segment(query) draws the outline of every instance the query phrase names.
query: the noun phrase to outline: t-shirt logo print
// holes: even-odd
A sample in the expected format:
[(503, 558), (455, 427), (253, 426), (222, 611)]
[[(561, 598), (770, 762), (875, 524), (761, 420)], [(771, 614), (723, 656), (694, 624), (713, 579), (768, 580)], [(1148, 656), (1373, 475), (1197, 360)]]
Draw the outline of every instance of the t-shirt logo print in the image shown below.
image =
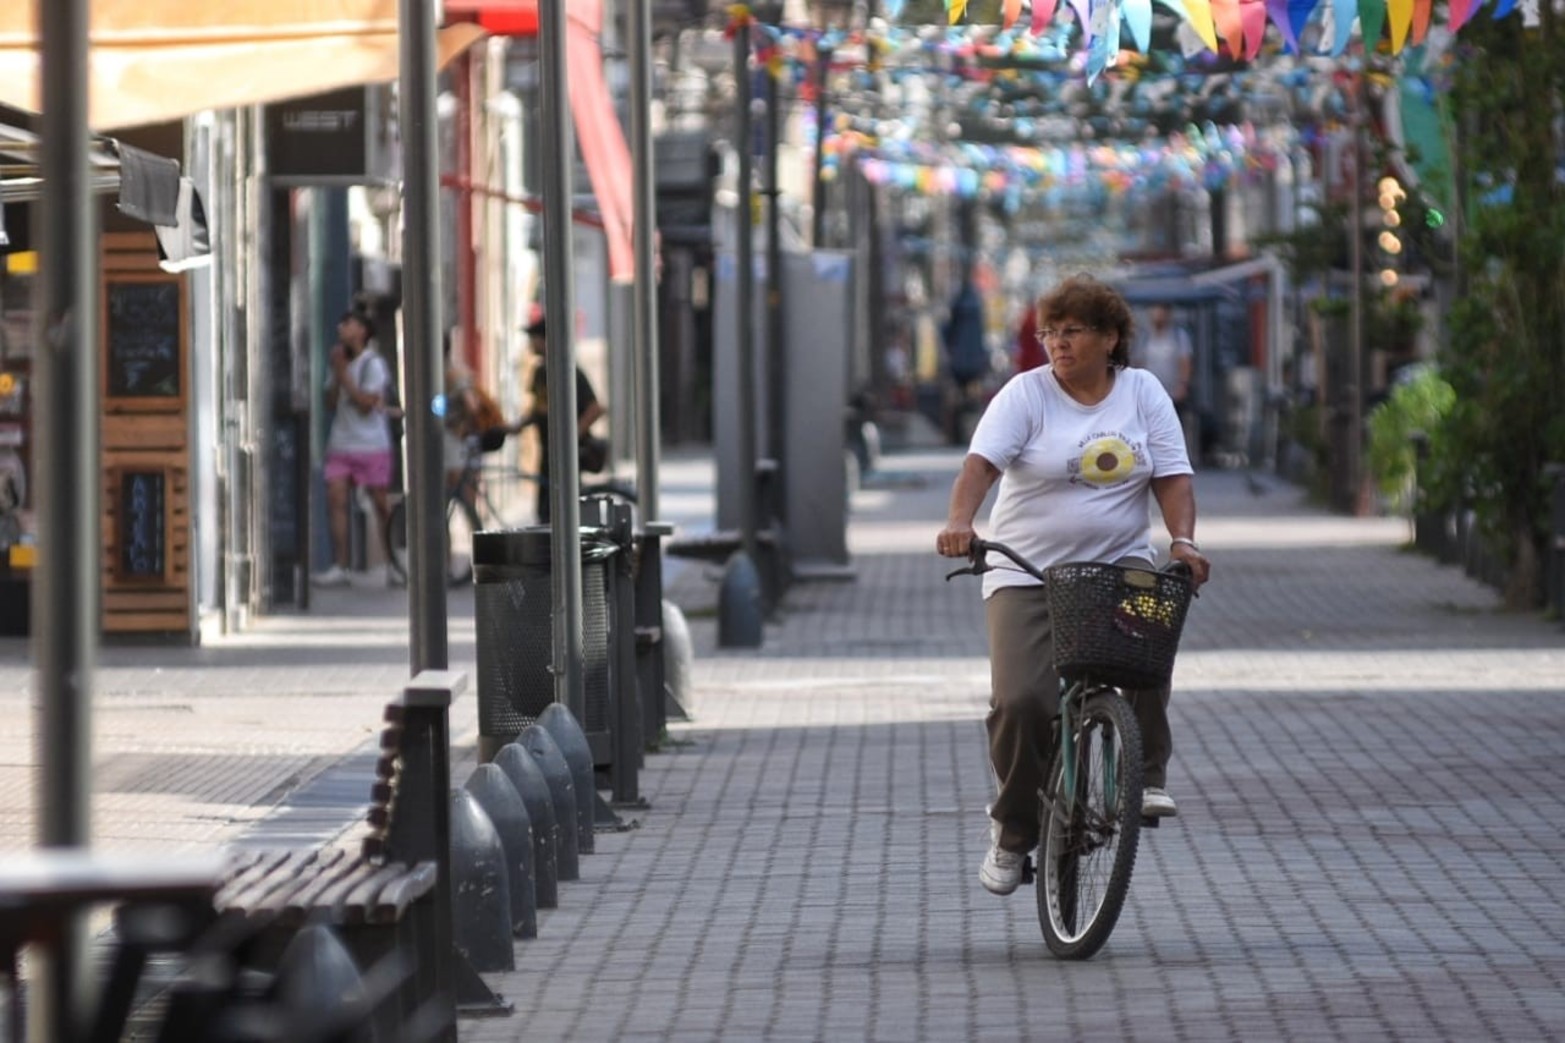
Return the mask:
[(1122, 482), (1128, 478), (1138, 463), (1145, 463), (1145, 455), (1138, 446), (1128, 443), (1120, 434), (1097, 434), (1083, 441), (1079, 456), (1067, 462), (1071, 483), (1087, 483), (1102, 487), (1111, 486)]

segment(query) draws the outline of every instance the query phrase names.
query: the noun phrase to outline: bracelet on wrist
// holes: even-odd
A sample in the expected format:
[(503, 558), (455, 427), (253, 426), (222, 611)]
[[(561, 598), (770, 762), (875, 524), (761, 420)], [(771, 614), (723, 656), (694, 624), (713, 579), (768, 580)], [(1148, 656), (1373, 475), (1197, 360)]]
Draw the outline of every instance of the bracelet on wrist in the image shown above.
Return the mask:
[(1170, 547), (1181, 544), (1186, 545), (1198, 553), (1200, 552), (1200, 547), (1193, 539), (1185, 537), (1175, 537), (1170, 540)]

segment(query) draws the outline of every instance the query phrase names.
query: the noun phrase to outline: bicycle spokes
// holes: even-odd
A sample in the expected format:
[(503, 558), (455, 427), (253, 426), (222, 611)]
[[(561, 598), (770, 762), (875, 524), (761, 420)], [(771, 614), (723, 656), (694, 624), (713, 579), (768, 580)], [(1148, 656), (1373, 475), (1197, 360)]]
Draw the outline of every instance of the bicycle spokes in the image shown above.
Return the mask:
[(1040, 922), (1052, 952), (1068, 958), (1086, 958), (1098, 949), (1111, 931), (1127, 891), (1138, 837), (1141, 783), (1140, 738), (1127, 704), (1117, 692), (1103, 690), (1088, 697), (1079, 705), (1079, 716), (1062, 727), (1060, 750), (1044, 815), (1039, 896)]

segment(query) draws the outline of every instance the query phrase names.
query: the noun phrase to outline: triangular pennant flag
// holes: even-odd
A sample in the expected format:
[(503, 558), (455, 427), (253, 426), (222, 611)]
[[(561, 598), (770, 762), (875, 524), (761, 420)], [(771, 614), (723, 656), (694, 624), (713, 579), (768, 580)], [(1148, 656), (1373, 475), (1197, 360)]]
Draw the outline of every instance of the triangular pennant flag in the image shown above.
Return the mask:
[(1268, 17), (1277, 27), (1283, 38), (1285, 54), (1297, 54), (1299, 49), (1298, 40), (1289, 15), (1289, 0), (1265, 0), (1265, 10)]
[(1351, 37), (1352, 28), (1357, 16), (1357, 0), (1331, 0), (1334, 25), (1334, 37), (1330, 53), (1334, 56), (1339, 56), (1344, 52)]
[(1019, 16), (1023, 0), (1004, 0), (1002, 8), (1002, 28), (1009, 31), (1015, 24)]
[(1113, 63), (1119, 49), (1120, 25), (1120, 12), (1117, 0), (1098, 0), (1093, 4), (1092, 21), (1089, 27), (1090, 39), (1086, 69), (1086, 78), (1089, 86), (1094, 83), (1098, 75)]
[(1243, 47), (1243, 21), (1239, 12), (1240, 0), (1211, 0), (1211, 12), (1218, 36), (1224, 41), (1224, 48), (1231, 57), (1239, 58)]
[(1390, 29), (1392, 54), (1400, 54), (1412, 24), (1414, 0), (1386, 0), (1386, 8)]
[(1031, 32), (1035, 34), (1043, 33), (1051, 23), (1057, 10), (1058, 0), (1033, 0), (1032, 9)]
[(1387, 0), (1358, 0), (1358, 12), (1360, 27), (1360, 37), (1366, 53), (1374, 53), (1384, 29)]
[(948, 19), (949, 24), (955, 25), (961, 22), (965, 14), (968, 4), (968, 0), (946, 0)]
[(1211, 52), (1216, 53), (1219, 48), (1209, 0), (1158, 0), (1182, 19), (1202, 41)]
[(1449, 0), (1448, 9), (1448, 21), (1447, 26), (1450, 32), (1455, 33), (1476, 11), (1479, 5), (1477, 0)]
[(1311, 19), (1317, 6), (1317, 0), (1288, 0), (1289, 20), (1296, 40)]
[(1253, 60), (1258, 56), (1264, 37), (1267, 18), (1263, 0), (1241, 0), (1239, 7), (1244, 39), (1244, 55), (1247, 60)]
[(1074, 12), (1086, 38), (1090, 41), (1092, 33), (1091, 20), (1091, 0), (1069, 0), (1070, 6)]
[(1433, 0), (1414, 0), (1414, 6), (1411, 32), (1412, 42), (1415, 46), (1420, 45), (1424, 42), (1431, 22), (1433, 7)]
[(1151, 7), (1151, 0), (1123, 0), (1122, 9), (1122, 17), (1135, 43), (1136, 48), (1144, 54), (1149, 52), (1152, 16)]
[(1492, 13), (1491, 17), (1496, 20), (1500, 19), (1510, 14), (1516, 5), (1516, 0), (1497, 0), (1496, 4)]

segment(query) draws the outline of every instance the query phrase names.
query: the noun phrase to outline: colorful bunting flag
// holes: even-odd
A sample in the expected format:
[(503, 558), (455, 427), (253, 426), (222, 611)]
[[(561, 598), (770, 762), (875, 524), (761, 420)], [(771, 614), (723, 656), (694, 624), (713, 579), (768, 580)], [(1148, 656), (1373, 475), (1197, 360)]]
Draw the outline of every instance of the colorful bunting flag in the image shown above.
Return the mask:
[(1414, 10), (1414, 0), (1386, 0), (1387, 19), (1390, 26), (1392, 54), (1397, 54), (1401, 52), (1411, 28)]

